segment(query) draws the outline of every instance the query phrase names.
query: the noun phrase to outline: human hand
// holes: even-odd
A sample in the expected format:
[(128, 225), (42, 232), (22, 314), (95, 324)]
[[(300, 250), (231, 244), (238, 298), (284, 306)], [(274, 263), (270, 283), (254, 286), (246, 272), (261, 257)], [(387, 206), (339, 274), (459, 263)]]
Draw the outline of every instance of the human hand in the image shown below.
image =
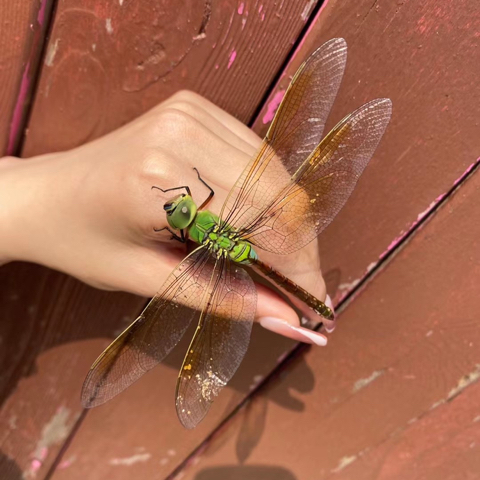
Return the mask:
[[(170, 239), (171, 235), (166, 231), (158, 233), (153, 230), (168, 226), (162, 204), (172, 196), (150, 188), (154, 185), (164, 189), (188, 184), (196, 201), (200, 205), (209, 191), (198, 179), (193, 167), (197, 167), (203, 178), (216, 192), (207, 208), (218, 214), (229, 191), (262, 141), (246, 126), (202, 97), (189, 92), (180, 92), (142, 116), (108, 135), (69, 151), (39, 156), (27, 161), (10, 158), (0, 160), (0, 203), (5, 206), (0, 211), (0, 221), (5, 228), (0, 245), (0, 261), (23, 260), (37, 263), (65, 272), (97, 288), (126, 291), (145, 296), (153, 296), (179, 261), (186, 255), (185, 246)], [(262, 285), (258, 285), (257, 319), (263, 326), (298, 341), (326, 345), (326, 339), (322, 334), (301, 327), (296, 312), (281, 297)], [(277, 256), (259, 250), (259, 256), (320, 299), (325, 300), (325, 284), (321, 275), (317, 244), (316, 240), (302, 250), (290, 256)], [(314, 322), (322, 319), (291, 297), (292, 302)]]

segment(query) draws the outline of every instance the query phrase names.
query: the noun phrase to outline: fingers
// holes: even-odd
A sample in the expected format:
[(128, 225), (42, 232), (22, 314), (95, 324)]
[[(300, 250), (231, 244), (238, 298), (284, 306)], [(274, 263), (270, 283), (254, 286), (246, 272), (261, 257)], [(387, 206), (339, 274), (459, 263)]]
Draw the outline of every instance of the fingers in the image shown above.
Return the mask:
[(261, 140), (251, 129), (216, 105), (196, 93), (188, 91), (179, 91), (160, 105), (163, 106), (171, 105), (175, 103), (181, 104), (185, 104), (198, 107), (208, 114), (217, 121), (217, 124), (211, 126), (216, 130), (218, 124), (222, 125), (241, 140), (249, 145), (255, 150), (259, 147)]
[(301, 326), (296, 312), (279, 296), (264, 286), (257, 283), (258, 300), (257, 304), (256, 321), (260, 323), (264, 328), (273, 332), (300, 342), (321, 346), (327, 345), (327, 339), (323, 334)]

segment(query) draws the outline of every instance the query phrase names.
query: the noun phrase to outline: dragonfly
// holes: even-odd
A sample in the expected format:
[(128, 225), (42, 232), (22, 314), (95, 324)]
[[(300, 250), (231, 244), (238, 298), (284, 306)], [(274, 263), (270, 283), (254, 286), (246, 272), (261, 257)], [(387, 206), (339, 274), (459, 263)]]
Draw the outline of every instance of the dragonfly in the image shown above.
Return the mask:
[(197, 325), (178, 376), (175, 397), (177, 416), (185, 428), (193, 428), (204, 418), (215, 398), (235, 373), (247, 351), (256, 309), (257, 297), (256, 287), (248, 269), (253, 268), (299, 299), (321, 317), (325, 326), (333, 326), (334, 314), (328, 306), (259, 258), (258, 252), (265, 251), (281, 255), (293, 254), (315, 239), (331, 222), (346, 202), (380, 141), (391, 118), (392, 104), (388, 98), (379, 98), (365, 104), (341, 120), (326, 136), (322, 137), (326, 120), (338, 91), (346, 65), (347, 45), (343, 38), (335, 38), (322, 45), (302, 64), (292, 79), (260, 147), (230, 191), (219, 215), (203, 208), (215, 193), (197, 172), (198, 178), (211, 190), (208, 198), (197, 208), (188, 186), (167, 189), (162, 192), (183, 189), (181, 193), (164, 204), (169, 230), (182, 243), (189, 239), (198, 245), (173, 271), (136, 320), (117, 337), (94, 362), (84, 382), (81, 397), (83, 405), (88, 408), (103, 404), (117, 395), (162, 361), (177, 344), (193, 321)]

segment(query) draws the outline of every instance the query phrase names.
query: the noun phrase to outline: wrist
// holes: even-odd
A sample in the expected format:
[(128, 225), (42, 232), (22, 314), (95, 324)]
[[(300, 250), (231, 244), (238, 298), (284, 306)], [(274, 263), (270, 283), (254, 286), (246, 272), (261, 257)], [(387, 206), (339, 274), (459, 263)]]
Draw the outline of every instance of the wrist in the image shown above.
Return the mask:
[(47, 190), (48, 166), (53, 156), (45, 155), (26, 160), (10, 157), (0, 158), (0, 265), (15, 260), (40, 262), (35, 256), (35, 243), (37, 243), (40, 226), (45, 219), (49, 209), (46, 203), (48, 196), (45, 194)]

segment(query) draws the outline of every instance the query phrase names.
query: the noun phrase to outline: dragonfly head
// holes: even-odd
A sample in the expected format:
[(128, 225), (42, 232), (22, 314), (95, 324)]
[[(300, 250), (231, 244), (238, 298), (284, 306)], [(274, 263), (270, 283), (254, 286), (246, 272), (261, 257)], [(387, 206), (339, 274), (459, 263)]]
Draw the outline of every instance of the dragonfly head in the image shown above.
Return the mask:
[(167, 215), (167, 220), (170, 226), (174, 229), (181, 230), (187, 228), (193, 221), (197, 212), (197, 207), (191, 196), (186, 194), (182, 194), (168, 201), (164, 205), (164, 209)]

